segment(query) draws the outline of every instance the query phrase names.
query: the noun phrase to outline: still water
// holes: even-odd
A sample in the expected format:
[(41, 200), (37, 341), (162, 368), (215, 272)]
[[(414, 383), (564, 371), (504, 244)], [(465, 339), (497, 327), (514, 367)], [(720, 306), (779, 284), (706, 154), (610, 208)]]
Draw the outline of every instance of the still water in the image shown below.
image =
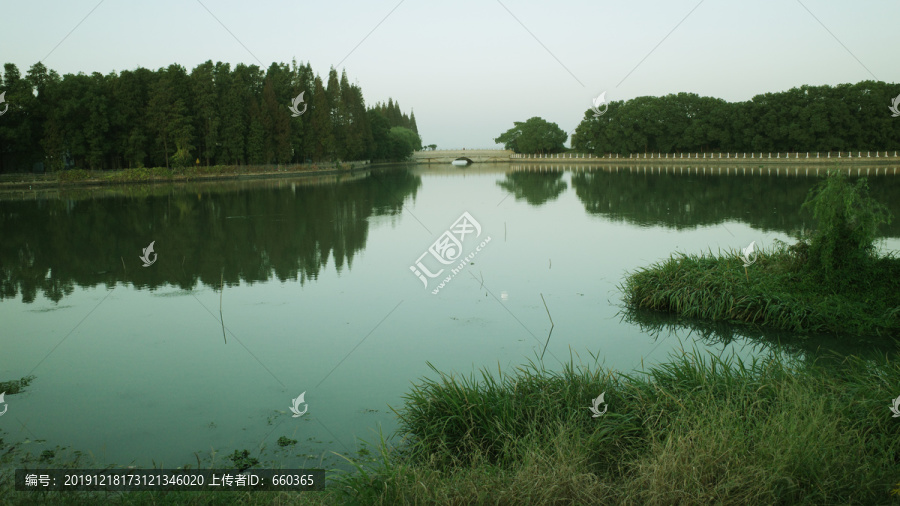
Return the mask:
[[(468, 167), (404, 165), (340, 176), (75, 190), (49, 194), (10, 192), (0, 202), (0, 382), (33, 374), (37, 378), (23, 393), (6, 396), (7, 412), (0, 419), (0, 438), (26, 443), (33, 453), (59, 445), (87, 453), (103, 464), (177, 467), (217, 453), (216, 463), (237, 448), (292, 466), (329, 465), (331, 452), (352, 453), (359, 449), (358, 438), (376, 442), (379, 426), (387, 436), (398, 427), (395, 414), (412, 382), (436, 369), (466, 376), (482, 368), (507, 370), (538, 357), (552, 370), (570, 359), (628, 372), (665, 361), (669, 354), (693, 347), (748, 359), (773, 353), (766, 343), (777, 342), (780, 334), (625, 312), (618, 287), (626, 273), (666, 258), (674, 252), (695, 253), (743, 248), (753, 241), (766, 248), (811, 225), (798, 209), (816, 180), (805, 172), (735, 175), (733, 168), (721, 175), (676, 169), (519, 164)], [(872, 194), (900, 218), (900, 177), (883, 175), (869, 177)], [(882, 230), (885, 250), (900, 250), (900, 219)], [(822, 343), (840, 349), (841, 338), (794, 350), (810, 354)], [(275, 443), (283, 435), (300, 443), (282, 451)], [(293, 400), (303, 393), (299, 417), (292, 416)], [(151, 265), (140, 258), (152, 241)]]

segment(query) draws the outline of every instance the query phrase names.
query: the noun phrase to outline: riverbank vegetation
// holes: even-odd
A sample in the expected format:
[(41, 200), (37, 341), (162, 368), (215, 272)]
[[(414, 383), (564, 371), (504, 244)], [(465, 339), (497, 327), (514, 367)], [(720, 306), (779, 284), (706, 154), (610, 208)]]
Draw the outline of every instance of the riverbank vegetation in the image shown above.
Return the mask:
[[(748, 504), (891, 504), (900, 502), (900, 425), (889, 409), (900, 380), (898, 355), (846, 358), (825, 367), (811, 360), (790, 359), (777, 354), (748, 363), (695, 350), (677, 354), (668, 362), (630, 375), (569, 362), (559, 373), (533, 362), (509, 372), (483, 370), (479, 376), (459, 377), (434, 371), (437, 377), (416, 383), (398, 414), (402, 425), (394, 441), (378, 440), (373, 457), (352, 459), (357, 471), (332, 473), (328, 490), (316, 493), (164, 493), (151, 492), (106, 494), (101, 498), (108, 504), (224, 504), (238, 499), (244, 504)], [(0, 492), (16, 504), (86, 504), (100, 497), (74, 493), (33, 495), (12, 491), (11, 472), (3, 473)], [(593, 418), (588, 406), (603, 392), (605, 414)], [(30, 468), (45, 464), (31, 456)]]
[[(406, 445), (393, 449), (383, 446), (384, 460), (376, 467), (346, 480), (353, 497), (365, 504), (434, 503), (443, 504), (807, 504), (889, 503), (892, 487), (900, 494), (900, 428), (888, 407), (900, 376), (900, 363), (895, 359), (866, 360), (846, 358), (838, 371), (775, 356), (748, 364), (692, 351), (659, 366), (631, 375), (568, 365), (558, 374), (533, 363), (508, 375), (483, 371), (480, 379), (441, 374), (438, 380), (425, 380), (409, 394), (400, 415)], [(592, 417), (588, 407), (602, 391), (609, 408), (603, 416)]]
[(276, 176), (288, 174), (306, 175), (325, 172), (346, 171), (368, 167), (366, 162), (327, 162), (319, 164), (259, 165), (230, 166), (223, 165), (215, 166), (161, 167), (124, 169), (104, 171), (73, 169), (55, 172), (38, 177), (28, 174), (6, 176), (0, 182), (0, 189), (7, 188), (40, 186), (110, 184), (152, 182), (183, 182), (200, 179), (228, 179), (244, 176)]
[(627, 157), (629, 153), (765, 152), (892, 151), (900, 149), (900, 123), (891, 117), (889, 107), (900, 92), (899, 84), (876, 81), (863, 81), (855, 84), (811, 86), (806, 85), (781, 92), (760, 94), (744, 102), (729, 102), (715, 97), (702, 97), (692, 93), (671, 94), (660, 97), (638, 97), (625, 101), (612, 100), (603, 114), (598, 117), (592, 109), (587, 109), (572, 138), (572, 148), (579, 152), (600, 155), (616, 153)]
[(179, 168), (194, 166), (289, 164), (360, 160), (403, 160), (421, 146), (414, 113), (405, 114), (393, 99), (367, 107), (360, 86), (350, 84), (346, 74), (332, 68), (324, 81), (309, 65), (273, 63), (266, 70), (257, 66), (206, 61), (189, 72), (179, 64), (155, 70), (140, 68), (107, 74), (59, 74), (38, 62), (22, 77), (16, 65), (5, 63), (0, 82), (8, 106), (0, 133), (0, 172), (31, 172), (36, 165), (49, 172), (66, 169), (105, 170), (152, 167)]
[(859, 336), (900, 336), (900, 260), (891, 254), (879, 256), (875, 248), (878, 226), (890, 222), (891, 217), (886, 208), (869, 197), (866, 179), (860, 179), (852, 186), (845, 175), (833, 170), (824, 181), (811, 191), (802, 209), (810, 212), (818, 227), (791, 245), (780, 243), (760, 251), (751, 265), (745, 267), (745, 260), (736, 252), (699, 255), (680, 254), (629, 275), (622, 286), (627, 304), (631, 307), (670, 311), (689, 318), (747, 323), (789, 330), (800, 333), (823, 332), (849, 334)]

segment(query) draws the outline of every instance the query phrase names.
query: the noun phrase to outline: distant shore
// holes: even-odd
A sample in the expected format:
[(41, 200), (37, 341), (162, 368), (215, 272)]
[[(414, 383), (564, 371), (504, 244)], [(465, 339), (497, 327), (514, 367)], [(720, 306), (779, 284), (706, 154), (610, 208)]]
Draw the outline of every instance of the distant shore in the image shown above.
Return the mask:
[(62, 186), (69, 187), (102, 186), (139, 183), (163, 183), (258, 179), (288, 177), (329, 175), (348, 173), (360, 169), (367, 169), (385, 164), (380, 163), (372, 164), (366, 161), (319, 164), (250, 166), (204, 166), (168, 169), (164, 167), (132, 169), (125, 169), (114, 171), (93, 171), (77, 169), (50, 173), (14, 173), (0, 175), (0, 191), (20, 189), (48, 189)]
[(447, 164), (457, 159), (467, 159), (475, 163), (545, 163), (626, 164), (666, 163), (671, 164), (708, 164), (712, 165), (731, 164), (750, 164), (754, 165), (771, 164), (797, 164), (831, 166), (837, 163), (846, 164), (872, 164), (895, 165), (900, 163), (900, 151), (804, 152), (744, 152), (644, 153), (634, 153), (627, 155), (609, 153), (601, 155), (571, 151), (549, 154), (537, 154), (515, 153), (510, 150), (488, 150), (452, 150), (420, 151), (413, 153), (413, 162), (425, 164)]
[(677, 153), (643, 153), (627, 156), (612, 154), (600, 156), (578, 153), (564, 153), (541, 155), (516, 154), (511, 157), (510, 162), (534, 162), (543, 163), (552, 162), (617, 163), (669, 163), (676, 164), (680, 163), (737, 164), (816, 164), (831, 165), (837, 163), (870, 163), (893, 164), (900, 163), (900, 152), (893, 151), (869, 152), (841, 152), (839, 157), (837, 152), (827, 153), (804, 152), (800, 153), (693, 153), (689, 154)]
[[(212, 166), (200, 166), (170, 169), (163, 167), (98, 171), (78, 169), (47, 173), (22, 173), (0, 174), (0, 192), (12, 190), (36, 190), (66, 187), (91, 187), (127, 184), (195, 182), (278, 178), (343, 174), (401, 162), (383, 162), (355, 161), (319, 164)], [(900, 164), (900, 157), (893, 152), (880, 152), (878, 157), (871, 152), (842, 153), (840, 158), (835, 152), (830, 158), (824, 153), (799, 153), (781, 153), (769, 158), (767, 152), (763, 158), (742, 153), (708, 153), (706, 158), (696, 153), (689, 156), (669, 154), (642, 154), (631, 157), (597, 156), (572, 152), (549, 155), (514, 154), (507, 160), (494, 159), (475, 163), (549, 164), (568, 163), (606, 165), (613, 164), (643, 166), (650, 164), (709, 166), (739, 165), (759, 167), (766, 165), (795, 165), (831, 167), (837, 164), (858, 166), (863, 164), (882, 167), (893, 167), (892, 174)], [(439, 162), (414, 158), (406, 163), (434, 164)]]

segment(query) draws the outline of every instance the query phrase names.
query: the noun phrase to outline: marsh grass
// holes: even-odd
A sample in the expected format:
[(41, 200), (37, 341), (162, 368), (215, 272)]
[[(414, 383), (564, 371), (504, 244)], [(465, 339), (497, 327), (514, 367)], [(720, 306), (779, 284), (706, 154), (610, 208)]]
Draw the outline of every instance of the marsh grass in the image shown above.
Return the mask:
[[(774, 356), (749, 363), (694, 351), (674, 357), (673, 361), (630, 376), (568, 365), (556, 373), (530, 363), (507, 376), (482, 370), (480, 377), (455, 377), (437, 372), (437, 379), (423, 379), (408, 396), (400, 415), (405, 444), (395, 450), (382, 444), (383, 460), (362, 478), (350, 478), (343, 484), (347, 503), (378, 504), (891, 504), (891, 490), (900, 483), (900, 426), (887, 409), (900, 381), (900, 363), (895, 355), (874, 360), (842, 359), (836, 368)], [(604, 389), (609, 406), (606, 416), (591, 418), (586, 406)]]
[(878, 256), (875, 248), (878, 226), (892, 222), (888, 208), (870, 198), (865, 177), (851, 186), (846, 175), (838, 171), (830, 171), (827, 177), (811, 190), (801, 209), (811, 212), (817, 223), (816, 228), (792, 245), (778, 241), (771, 247), (760, 251), (756, 262), (747, 269), (736, 251), (692, 255), (677, 254), (664, 261), (630, 273), (621, 286), (626, 303), (629, 307), (669, 311), (691, 318), (754, 324), (802, 333), (823, 332), (871, 336), (900, 336), (900, 261), (892, 255)]
[(802, 333), (824, 332), (863, 335), (897, 335), (900, 330), (900, 260), (890, 256), (875, 259), (869, 266), (860, 266), (857, 271), (858, 284), (846, 286), (839, 291), (807, 274), (800, 266), (804, 265), (802, 249), (777, 242), (773, 246), (761, 249), (757, 261), (749, 268), (749, 280), (744, 277), (743, 263), (736, 251), (704, 255), (676, 254), (666, 260), (629, 274), (621, 286), (626, 304), (632, 307), (675, 312), (688, 318), (754, 324)]

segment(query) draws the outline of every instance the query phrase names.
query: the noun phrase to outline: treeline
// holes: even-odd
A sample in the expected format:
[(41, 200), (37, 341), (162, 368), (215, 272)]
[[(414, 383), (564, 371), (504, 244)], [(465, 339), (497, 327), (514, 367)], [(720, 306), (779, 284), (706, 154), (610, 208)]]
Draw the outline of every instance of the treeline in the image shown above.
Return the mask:
[[(0, 119), (0, 172), (31, 170), (33, 164), (41, 162), (48, 171), (73, 167), (98, 170), (160, 166), (278, 164), (348, 160), (403, 160), (421, 146), (414, 115), (406, 116), (392, 99), (367, 109), (360, 86), (350, 84), (345, 71), (340, 77), (333, 67), (324, 82), (308, 65), (272, 63), (266, 71), (257, 66), (207, 61), (190, 71), (176, 64), (155, 71), (143, 68), (107, 74), (67, 74), (61, 77), (38, 62), (22, 77), (16, 65), (5, 63), (0, 83), (8, 109)], [(293, 116), (292, 104), (301, 115)]]
[(783, 152), (875, 150), (900, 150), (900, 119), (893, 117), (889, 108), (900, 91), (900, 85), (876, 81), (864, 81), (859, 83), (834, 86), (804, 86), (784, 92), (757, 95), (748, 101), (731, 103), (721, 99), (688, 93), (671, 94), (661, 97), (639, 97), (625, 102), (619, 101), (610, 103), (607, 111), (597, 118), (589, 109), (572, 137), (573, 150), (598, 154), (654, 152), (668, 153), (713, 151), (718, 152)]

